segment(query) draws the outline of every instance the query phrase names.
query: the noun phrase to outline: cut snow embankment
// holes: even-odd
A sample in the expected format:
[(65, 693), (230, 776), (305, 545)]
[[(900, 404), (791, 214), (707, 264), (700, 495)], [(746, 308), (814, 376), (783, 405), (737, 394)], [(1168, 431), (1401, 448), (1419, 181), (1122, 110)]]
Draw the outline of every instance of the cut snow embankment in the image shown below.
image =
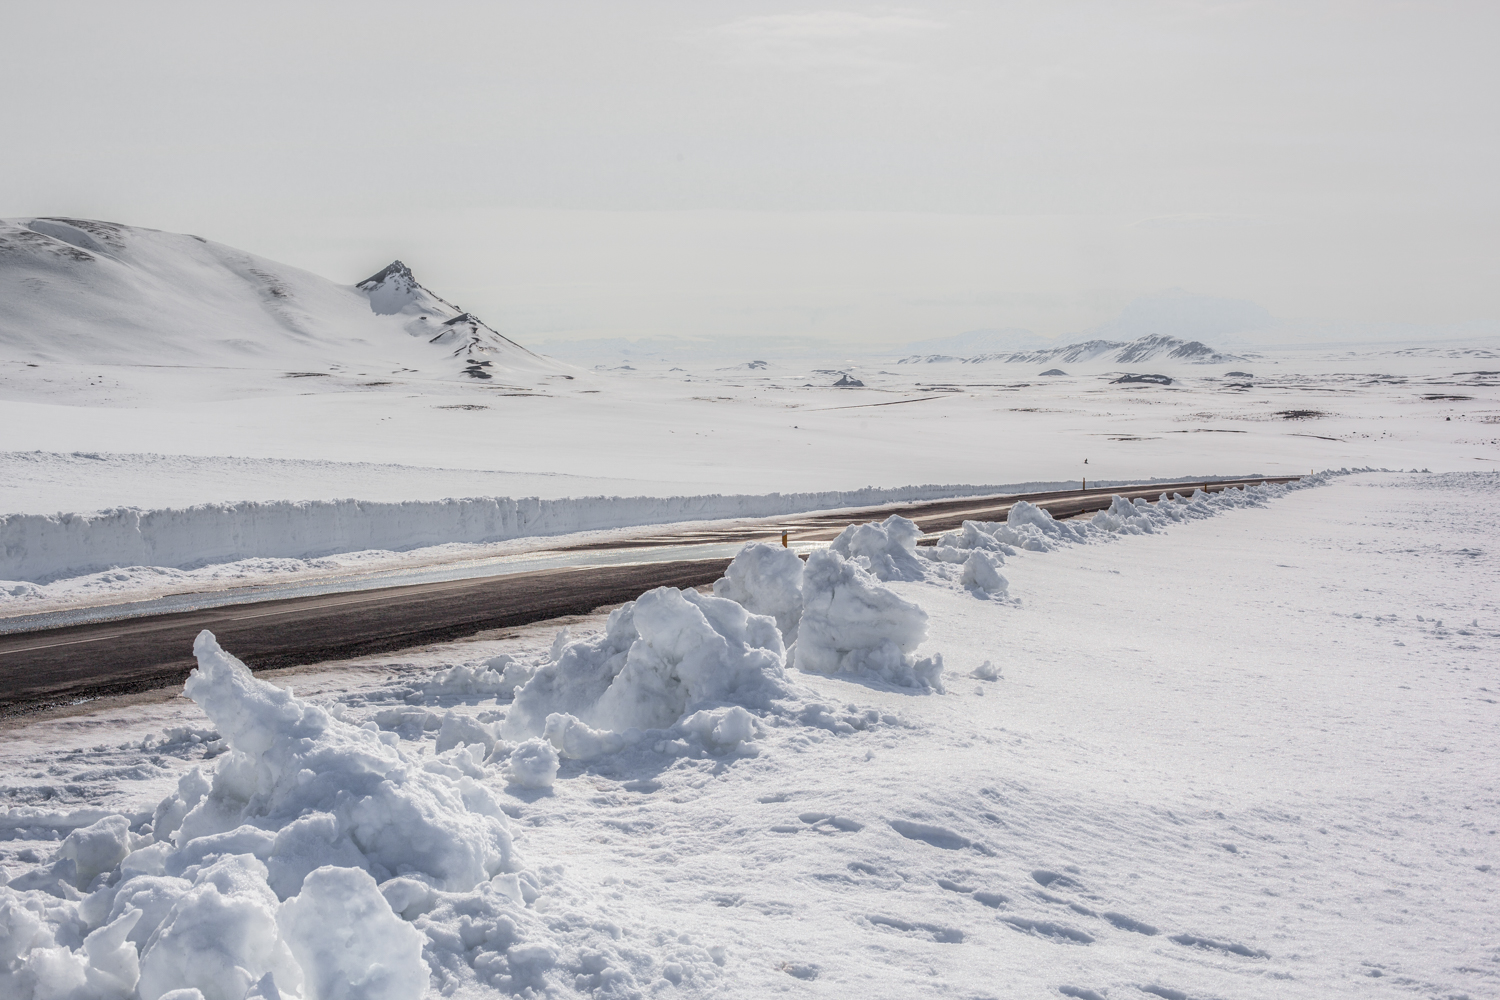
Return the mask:
[(353, 500), (244, 502), (149, 510), (125, 508), (89, 513), (0, 515), (0, 581), (37, 584), (123, 567), (192, 568), (252, 559), (303, 559), (370, 550), (401, 551), (452, 543), (488, 543), (518, 538), (689, 521), (763, 517), (882, 504), (1072, 488), (1070, 483), (1035, 483), (996, 485), (932, 485), (807, 493), (657, 497), (594, 497), (551, 499), (495, 497), (390, 503)]

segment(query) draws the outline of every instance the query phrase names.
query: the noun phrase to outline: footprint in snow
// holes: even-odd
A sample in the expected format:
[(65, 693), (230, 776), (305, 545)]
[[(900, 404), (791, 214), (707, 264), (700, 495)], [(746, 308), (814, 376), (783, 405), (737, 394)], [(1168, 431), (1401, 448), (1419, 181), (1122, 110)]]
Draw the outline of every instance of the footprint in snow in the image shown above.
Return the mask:
[(985, 855), (992, 855), (992, 850), (953, 831), (943, 827), (903, 820), (892, 820), (888, 822), (894, 830), (907, 839), (920, 841), (943, 850), (971, 849)]
[(1045, 888), (1081, 888), (1078, 882), (1066, 875), (1046, 869), (1039, 869), (1031, 872), (1031, 878)]
[(1153, 937), (1160, 932), (1157, 927), (1116, 912), (1105, 912), (1101, 915), (1116, 928)]
[(821, 969), (817, 964), (800, 962), (782, 962), (778, 969), (800, 980), (809, 981), (817, 979)]
[(969, 896), (984, 905), (991, 908), (1000, 908), (1009, 903), (1010, 899), (1001, 893), (975, 889), (945, 878), (939, 878), (935, 880), (941, 889)]
[(1159, 997), (1163, 1000), (1191, 1000), (1190, 996), (1185, 992), (1171, 988), (1158, 985), (1147, 985), (1138, 987), (1143, 992)]
[(1104, 996), (1094, 990), (1078, 987), (1064, 985), (1057, 988), (1062, 995), (1080, 1000), (1107, 1000)]
[(800, 820), (814, 830), (820, 833), (830, 834), (838, 832), (857, 832), (863, 829), (863, 823), (829, 814), (816, 812), (804, 812), (799, 815)]
[(1250, 958), (1270, 958), (1269, 952), (1251, 948), (1237, 943), (1220, 941), (1188, 934), (1171, 935), (1168, 940), (1181, 945), (1222, 951), (1228, 953)]
[(1082, 930), (1058, 923), (1017, 917), (1003, 917), (999, 919), (1020, 931), (1051, 939), (1060, 943), (1072, 943), (1086, 945), (1093, 943), (1094, 938)]
[(925, 938), (940, 943), (962, 943), (965, 937), (964, 933), (957, 929), (929, 923), (907, 921), (898, 918), (881, 916), (869, 916), (865, 918), (874, 926), (902, 933)]
[(794, 834), (809, 830), (819, 833), (829, 835), (840, 833), (853, 833), (863, 829), (863, 823), (830, 814), (815, 812), (804, 812), (798, 817), (802, 825), (786, 823), (770, 826), (771, 832), (790, 834)]

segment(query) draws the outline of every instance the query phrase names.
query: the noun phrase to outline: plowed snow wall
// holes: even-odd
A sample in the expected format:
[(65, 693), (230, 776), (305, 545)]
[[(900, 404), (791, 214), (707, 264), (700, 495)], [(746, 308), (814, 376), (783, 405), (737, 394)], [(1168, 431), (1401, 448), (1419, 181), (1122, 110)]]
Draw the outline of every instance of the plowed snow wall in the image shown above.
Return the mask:
[(117, 567), (156, 566), (183, 569), (256, 557), (308, 558), (374, 549), (399, 551), (447, 543), (479, 543), (600, 529), (738, 517), (762, 517), (885, 503), (1075, 488), (1069, 483), (1026, 483), (991, 486), (937, 485), (815, 493), (668, 497), (596, 497), (553, 499), (472, 498), (392, 503), (351, 500), (244, 502), (161, 509), (121, 508), (84, 514), (0, 514), (0, 579), (38, 583)]

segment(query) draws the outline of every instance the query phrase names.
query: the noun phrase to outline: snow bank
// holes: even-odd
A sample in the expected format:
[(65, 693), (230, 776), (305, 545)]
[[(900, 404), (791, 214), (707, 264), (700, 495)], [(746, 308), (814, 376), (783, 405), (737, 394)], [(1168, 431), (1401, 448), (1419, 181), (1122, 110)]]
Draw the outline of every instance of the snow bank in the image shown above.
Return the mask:
[(1079, 544), (1119, 535), (1154, 533), (1173, 524), (1214, 516), (1226, 510), (1258, 506), (1294, 491), (1324, 484), (1330, 476), (1347, 474), (1347, 470), (1306, 477), (1296, 482), (1284, 484), (1259, 484), (1223, 490), (1212, 494), (1197, 489), (1189, 496), (1161, 494), (1157, 502), (1113, 496), (1110, 507), (1090, 517), (1058, 521), (1046, 510), (1021, 500), (1010, 508), (1005, 522), (964, 521), (961, 529), (943, 533), (929, 557), (940, 562), (964, 563), (963, 583), (973, 587), (989, 573), (972, 560), (981, 551), (994, 559), (997, 566), (1017, 549), (1048, 552), (1063, 544)]
[(791, 494), (565, 498), (549, 500), (495, 497), (390, 503), (353, 500), (246, 502), (145, 510), (128, 507), (91, 513), (0, 514), (0, 582), (0, 595), (25, 596), (31, 584), (124, 567), (183, 569), (254, 559), (312, 559), (333, 554), (377, 550), (401, 551), (449, 543), (485, 543), (517, 538), (685, 521), (772, 516), (821, 510), (1064, 487), (1058, 483), (1029, 483), (998, 486), (934, 485)]

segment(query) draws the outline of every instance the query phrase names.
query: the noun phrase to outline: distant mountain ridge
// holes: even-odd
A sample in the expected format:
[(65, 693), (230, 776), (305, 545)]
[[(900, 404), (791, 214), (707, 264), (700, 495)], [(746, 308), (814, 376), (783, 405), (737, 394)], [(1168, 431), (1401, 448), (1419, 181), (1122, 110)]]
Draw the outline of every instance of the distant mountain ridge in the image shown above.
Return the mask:
[(1198, 341), (1188, 341), (1164, 335), (1148, 335), (1129, 342), (1095, 339), (1047, 349), (1001, 353), (988, 353), (965, 357), (945, 355), (912, 355), (899, 360), (898, 364), (935, 363), (961, 363), (1074, 364), (1097, 361), (1126, 365), (1156, 360), (1165, 360), (1202, 364), (1221, 364), (1242, 361), (1242, 357), (1220, 352)]
[(206, 365), (245, 369), (305, 368), (323, 370), (369, 367), (429, 377), (489, 379), (503, 372), (513, 376), (564, 372), (570, 367), (531, 352), (423, 286), (400, 260), (355, 285), (341, 285), (311, 273), (198, 237), (94, 220), (41, 217), (0, 220), (0, 357), (38, 362), (66, 360), (139, 365)]

